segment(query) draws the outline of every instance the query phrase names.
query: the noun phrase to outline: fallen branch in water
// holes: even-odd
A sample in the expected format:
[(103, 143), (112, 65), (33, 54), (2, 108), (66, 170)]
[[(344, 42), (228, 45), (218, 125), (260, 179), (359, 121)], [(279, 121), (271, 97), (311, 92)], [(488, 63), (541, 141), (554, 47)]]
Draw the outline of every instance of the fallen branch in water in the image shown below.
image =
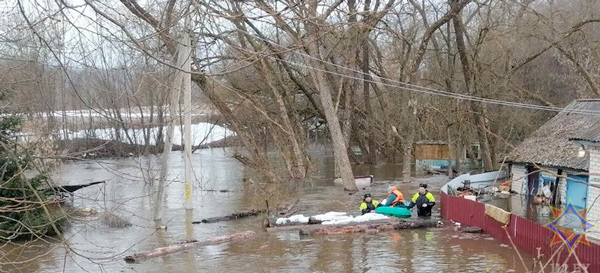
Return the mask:
[(250, 211), (242, 212), (238, 213), (234, 213), (226, 216), (214, 217), (205, 219), (198, 221), (193, 221), (192, 224), (209, 223), (214, 223), (224, 221), (229, 221), (238, 219), (245, 218), (252, 216), (256, 216), (262, 213), (266, 212), (266, 210), (252, 210)]
[(321, 235), (343, 234), (365, 232), (375, 232), (395, 230), (421, 228), (436, 227), (440, 227), (443, 225), (440, 221), (434, 220), (424, 220), (408, 221), (405, 220), (393, 223), (365, 223), (343, 226), (325, 226), (321, 225), (302, 227), (299, 234), (312, 236)]
[(225, 236), (216, 237), (209, 240), (200, 242), (198, 241), (189, 241), (163, 247), (158, 248), (151, 250), (133, 254), (124, 258), (125, 261), (129, 263), (137, 262), (141, 260), (157, 257), (166, 255), (186, 250), (199, 247), (224, 243), (239, 240), (247, 239), (255, 236), (255, 232), (251, 231), (244, 231), (246, 232), (236, 233), (231, 235)]
[(281, 217), (285, 218), (289, 217), (296, 212), (292, 210), (299, 201), (299, 199), (295, 199), (295, 200), (291, 202), (286, 206), (282, 208), (279, 208), (278, 212), (278, 216)]

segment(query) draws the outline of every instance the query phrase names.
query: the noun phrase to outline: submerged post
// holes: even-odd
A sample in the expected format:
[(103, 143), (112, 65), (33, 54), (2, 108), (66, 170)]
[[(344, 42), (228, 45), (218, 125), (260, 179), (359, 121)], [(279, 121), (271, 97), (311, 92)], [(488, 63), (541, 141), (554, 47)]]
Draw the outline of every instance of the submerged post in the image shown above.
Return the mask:
[[(167, 136), (164, 143), (162, 161), (156, 197), (154, 219), (156, 228), (163, 228), (164, 226), (162, 219), (163, 213), (165, 194), (165, 186), (168, 175), (168, 169), (172, 147), (172, 143), (174, 134), (174, 122), (177, 115), (177, 108), (179, 104), (180, 89), (184, 74), (180, 71), (176, 71), (174, 80), (171, 86), (170, 99), (168, 108), (169, 110)], [(185, 58), (184, 51), (180, 44), (178, 48), (177, 66), (182, 68)]]
[[(184, 101), (184, 145), (184, 164), (185, 172), (184, 205), (185, 209), (189, 210), (193, 209), (192, 188), (192, 164), (191, 160), (192, 154), (191, 127), (191, 113), (192, 109), (191, 104), (191, 73), (184, 73), (183, 79)], [(183, 67), (184, 71), (191, 71), (191, 59), (190, 40), (189, 33), (186, 33), (182, 40), (182, 48), (185, 59)]]

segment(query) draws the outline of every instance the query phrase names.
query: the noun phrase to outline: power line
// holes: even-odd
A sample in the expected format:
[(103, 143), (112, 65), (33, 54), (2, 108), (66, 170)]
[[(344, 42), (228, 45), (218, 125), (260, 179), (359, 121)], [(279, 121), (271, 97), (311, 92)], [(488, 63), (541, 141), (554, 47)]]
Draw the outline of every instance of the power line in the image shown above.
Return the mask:
[[(386, 86), (398, 88), (408, 91), (462, 100), (465, 100), (497, 105), (544, 111), (560, 112), (567, 110), (572, 113), (598, 115), (600, 115), (600, 111), (594, 110), (570, 109), (565, 108), (509, 101), (481, 97), (457, 93), (411, 84), (379, 76), (380, 79), (384, 79), (391, 83), (379, 82), (337, 72), (321, 69), (287, 60), (271, 55), (266, 56), (290, 64), (330, 74), (363, 81)], [(354, 73), (371, 76), (371, 74), (358, 70), (326, 61), (308, 54), (296, 51), (292, 51), (292, 53), (308, 58)], [(238, 31), (251, 36), (255, 38), (289, 51), (289, 48), (275, 42), (251, 33), (238, 29)]]
[(446, 92), (438, 92), (431, 90), (418, 89), (409, 87), (400, 86), (383, 82), (377, 82), (373, 80), (362, 79), (351, 75), (320, 69), (275, 57), (273, 58), (287, 63), (311, 69), (334, 75), (340, 76), (352, 79), (356, 79), (371, 83), (380, 84), (386, 86), (398, 88), (408, 91), (410, 91), (427, 94), (456, 99), (475, 101), (490, 104), (500, 105), (528, 109), (560, 112), (564, 110), (567, 110), (572, 113), (594, 115), (600, 116), (600, 111), (588, 110), (571, 109), (555, 107), (549, 107), (538, 105), (498, 100), (465, 95)]

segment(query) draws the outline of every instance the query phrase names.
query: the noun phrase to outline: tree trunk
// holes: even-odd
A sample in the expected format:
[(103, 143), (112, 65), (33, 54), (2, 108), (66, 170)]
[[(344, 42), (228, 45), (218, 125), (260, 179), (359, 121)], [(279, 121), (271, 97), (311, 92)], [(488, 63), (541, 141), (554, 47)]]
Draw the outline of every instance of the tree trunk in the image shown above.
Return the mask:
[(212, 103), (232, 126), (237, 134), (240, 140), (249, 153), (250, 159), (244, 161), (241, 157), (237, 157), (238, 160), (242, 159), (242, 163), (249, 167), (258, 171), (265, 176), (267, 182), (272, 183), (279, 181), (267, 159), (265, 154), (262, 153), (260, 148), (256, 141), (252, 135), (235, 115), (224, 100), (210, 87), (205, 87), (206, 78), (196, 74), (192, 76), (192, 80), (201, 88)]
[(477, 122), (478, 133), (478, 137), (480, 145), (481, 152), (480, 153), (483, 163), (483, 167), (486, 172), (494, 170), (494, 164), (492, 160), (491, 151), (489, 140), (487, 133), (487, 125), (485, 120), (485, 116), (484, 109), (479, 102), (470, 102), (472, 110)]
[[(325, 67), (320, 61), (319, 48), (315, 41), (310, 40), (306, 45), (307, 52), (312, 58), (306, 58), (313, 68), (310, 71), (313, 78), (319, 91), (321, 101), (326, 118), (332, 141), (334, 150), (334, 155), (339, 165), (340, 173), (345, 189), (354, 191), (358, 190), (355, 183), (350, 162), (348, 156), (344, 136), (342, 132), (338, 117), (333, 104), (331, 89), (327, 83), (324, 75)], [(317, 27), (314, 22), (306, 21), (305, 24), (309, 39), (313, 39), (319, 36)]]
[[(278, 151), (286, 166), (291, 178), (294, 178), (293, 166), (295, 165), (294, 160), (290, 154), (289, 145), (284, 141), (280, 135), (281, 130), (277, 129), (275, 126), (269, 123), (267, 125), (269, 129), (265, 131), (265, 136), (269, 132)], [(268, 139), (265, 137), (265, 144)], [(265, 148), (265, 154), (267, 154), (267, 150)]]
[(447, 128), (447, 148), (449, 153), (448, 156), (448, 164), (447, 175), (448, 177), (452, 177), (453, 173), (452, 162), (450, 152), (452, 149), (451, 150), (453, 140), (452, 139), (451, 129), (449, 125)]
[(199, 221), (193, 221), (192, 224), (211, 223), (215, 223), (219, 222), (235, 220), (239, 219), (246, 218), (253, 216), (256, 216), (260, 214), (267, 213), (267, 209), (259, 210), (254, 210), (256, 209), (248, 211), (235, 213), (234, 213), (224, 216), (214, 217), (203, 219)]
[(365, 102), (366, 117), (367, 133), (368, 145), (367, 158), (366, 162), (370, 164), (376, 164), (376, 146), (375, 142), (373, 138), (370, 134), (374, 129), (370, 122), (368, 122), (368, 119), (373, 117), (373, 112), (370, 97), (370, 80), (371, 82), (370, 72), (369, 47), (368, 40), (365, 38), (363, 42), (363, 60), (362, 64), (363, 80), (363, 94)]
[[(302, 223), (289, 223), (291, 224), (277, 225), (273, 225), (265, 230), (269, 233), (273, 232), (290, 231), (299, 231), (302, 229), (319, 229), (323, 228), (332, 227), (332, 225), (323, 225), (322, 223), (318, 224)], [(359, 225), (372, 224), (392, 224), (397, 222), (394, 217), (391, 219), (386, 219), (374, 220), (366, 222), (360, 223), (349, 223), (345, 224), (333, 225), (335, 227), (342, 227)], [(309, 222), (312, 217), (309, 217)], [(285, 217), (292, 216), (290, 215)]]
[(492, 170), (498, 170), (500, 166), (499, 165), (499, 164), (498, 156), (501, 145), (500, 147), (500, 139), (495, 136), (499, 135), (496, 129), (495, 131), (488, 123), (489, 130), (488, 135), (488, 141), (490, 145), (490, 154), (492, 165)]
[[(470, 102), (470, 106), (477, 124), (478, 132), (478, 137), (481, 149), (481, 155), (483, 162), (485, 171), (489, 171), (493, 169), (493, 164), (490, 153), (491, 152), (487, 135), (487, 128), (485, 120), (485, 114), (484, 109), (479, 102)], [(460, 10), (457, 15), (453, 19), (453, 23), (455, 31), (456, 46), (459, 54), (463, 70), (463, 74), (466, 88), (468, 93), (472, 95), (475, 91), (473, 85), (471, 69), (466, 51), (466, 48), (464, 40), (464, 34), (462, 20), (460, 16)], [(458, 0), (453, 0), (455, 6)]]
[(181, 243), (158, 248), (151, 250), (133, 254), (134, 255), (127, 256), (123, 259), (128, 263), (132, 263), (151, 258), (163, 256), (174, 253), (190, 249), (206, 246), (220, 244), (228, 242), (247, 239), (255, 236), (255, 232), (251, 231), (244, 231), (246, 232), (237, 233), (230, 235), (226, 236), (222, 236), (216, 237), (206, 241), (195, 241), (185, 242)]
[[(184, 138), (183, 146), (184, 154), (184, 168), (185, 166), (184, 175), (185, 182), (184, 189), (184, 205), (185, 209), (189, 210), (193, 209), (192, 191), (193, 187), (192, 182), (193, 178), (192, 155), (192, 151), (191, 122), (191, 114), (192, 110), (191, 101), (192, 100), (191, 93), (191, 77), (190, 73), (184, 73), (182, 80), (183, 91), (184, 95)], [(189, 33), (186, 33), (182, 42), (183, 46), (185, 59), (184, 60), (184, 70), (191, 71), (191, 57), (190, 53), (191, 49), (190, 38)]]
[(463, 152), (464, 148), (463, 139), (461, 131), (462, 125), (460, 124), (461, 120), (458, 116), (460, 116), (458, 107), (458, 103), (457, 105), (457, 119), (455, 149), (455, 155), (456, 159), (455, 166), (457, 174), (457, 175), (461, 175), (462, 173), (462, 163), (461, 161), (463, 158), (464, 153)]
[[(248, 151), (250, 155), (249, 159), (239, 156), (237, 158), (250, 167), (258, 171), (264, 175), (267, 182), (275, 182), (278, 180), (271, 166), (266, 158), (266, 155), (262, 154), (255, 140), (252, 135), (240, 121), (222, 98), (210, 88), (205, 89), (207, 80), (205, 75), (193, 74), (192, 79), (200, 89), (204, 90), (205, 94), (213, 104), (232, 126), (245, 147)], [(174, 8), (168, 9), (165, 16), (166, 20), (163, 25), (147, 11), (142, 8), (136, 1), (122, 1), (125, 7), (136, 16), (146, 22), (156, 30), (159, 37), (164, 42), (169, 53), (175, 56), (177, 43), (174, 41), (170, 32), (171, 28), (169, 27), (164, 28), (163, 26), (170, 26), (174, 25), (173, 18), (179, 18), (173, 15)], [(97, 13), (99, 10), (94, 7), (94, 9)], [(176, 1), (171, 1), (173, 5)]]
[[(174, 133), (174, 121), (179, 103), (180, 89), (181, 91), (183, 76), (183, 72), (176, 70), (174, 79), (172, 83), (169, 106), (168, 128), (166, 139), (164, 143), (160, 174), (156, 197), (154, 217), (155, 225), (158, 228), (164, 225), (162, 221), (164, 206), (166, 180), (168, 175), (171, 151), (172, 149), (172, 144)], [(180, 45), (176, 63), (177, 67), (182, 67), (185, 61), (188, 56), (184, 55), (184, 51)]]
[(403, 156), (403, 163), (402, 161), (403, 166), (402, 175), (403, 183), (408, 183), (411, 181), (412, 173), (412, 169), (413, 163), (412, 165), (413, 155), (412, 157), (413, 149), (414, 137), (414, 133), (408, 133), (408, 135), (405, 139), (405, 141), (403, 144), (403, 150), (402, 148)]
[[(300, 145), (303, 132), (297, 132), (292, 124), (289, 113), (290, 111), (284, 99), (285, 93), (285, 85), (281, 77), (282, 71), (277, 71), (268, 60), (263, 59), (254, 66), (257, 70), (261, 78), (268, 86), (275, 100), (278, 112), (279, 119), (282, 123), (283, 137), (277, 139), (284, 141), (277, 146), (281, 154), (287, 158), (286, 162), (286, 166), (292, 179), (304, 179), (306, 176), (305, 157)], [(248, 42), (256, 52), (260, 52), (264, 50), (261, 45), (255, 42), (253, 38), (246, 36)], [(249, 20), (244, 21), (263, 38), (263, 36)], [(234, 22), (238, 28), (247, 33), (245, 25)], [(267, 47), (274, 51), (271, 44), (265, 41)], [(280, 54), (276, 54), (279, 58), (283, 58)], [(246, 55), (249, 59), (253, 56)], [(241, 41), (244, 41), (241, 35), (240, 37)], [(276, 131), (279, 128), (273, 127)], [(273, 135), (277, 134), (274, 130)], [(235, 8), (239, 11), (239, 7)]]
[[(443, 25), (450, 21), (453, 17), (455, 19), (460, 16), (460, 12), (471, 0), (453, 0), (453, 4), (450, 10), (442, 17), (435, 21), (428, 27), (421, 40), (414, 60), (411, 66), (409, 77), (409, 83), (419, 85), (419, 77), (418, 73), (426, 52), (428, 44), (432, 37), (434, 32), (438, 30)], [(404, 140), (403, 151), (404, 158), (403, 169), (403, 182), (410, 182), (412, 166), (412, 152), (414, 141), (416, 137), (418, 122), (415, 111), (416, 112), (418, 105), (416, 101), (416, 96), (411, 95), (410, 101), (413, 101), (414, 107), (413, 114), (407, 115), (406, 120), (408, 129)]]
[(329, 235), (342, 234), (366, 232), (369, 233), (383, 231), (406, 229), (424, 228), (437, 227), (441, 227), (442, 225), (438, 220), (417, 220), (415, 221), (402, 221), (395, 223), (372, 223), (341, 226), (330, 226), (304, 227), (300, 229), (300, 234), (303, 235), (315, 236), (320, 235)]
[[(418, 127), (418, 122), (416, 114), (417, 108), (417, 104), (415, 95), (411, 95), (409, 100), (408, 107), (409, 112), (406, 116), (407, 128), (408, 128), (406, 132), (402, 147), (403, 157), (403, 169), (402, 173), (403, 177), (403, 183), (407, 183), (411, 182), (413, 161), (413, 152), (416, 135)], [(416, 78), (416, 72), (411, 75), (410, 83), (414, 83), (419, 81)]]
[(298, 142), (296, 134), (288, 115), (288, 110), (278, 88), (276, 86), (273, 79), (268, 73), (277, 73), (264, 59), (262, 62), (262, 67), (258, 68), (260, 76), (264, 79), (271, 90), (275, 100), (279, 114), (279, 118), (282, 122), (286, 132), (283, 132), (285, 139), (289, 145), (285, 145), (281, 148), (291, 148), (290, 155), (291, 153), (291, 159), (287, 167), (290, 173), (291, 178), (296, 179), (301, 179), (305, 178), (304, 157)]
[[(347, 87), (343, 89), (345, 94), (344, 107), (342, 134), (344, 135), (344, 139), (345, 147), (347, 147), (347, 151), (349, 158), (353, 156), (353, 153), (351, 149), (351, 141), (353, 133), (353, 123), (355, 103), (354, 97), (357, 88), (358, 82), (354, 80), (350, 81), (346, 81), (345, 84)], [(339, 175), (339, 168), (338, 173)]]

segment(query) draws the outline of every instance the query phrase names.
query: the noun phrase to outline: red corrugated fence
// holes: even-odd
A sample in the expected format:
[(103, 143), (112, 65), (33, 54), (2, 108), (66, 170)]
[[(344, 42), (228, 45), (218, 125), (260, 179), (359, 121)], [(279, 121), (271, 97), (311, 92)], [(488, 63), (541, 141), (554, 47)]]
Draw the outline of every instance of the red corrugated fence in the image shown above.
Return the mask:
[[(553, 260), (560, 264), (568, 258), (567, 263), (571, 270), (576, 270), (578, 263), (572, 254), (569, 258), (569, 251), (564, 247), (558, 251), (562, 244), (557, 244), (550, 246), (554, 235), (553, 231), (545, 227), (541, 224), (515, 215), (511, 215), (510, 223), (505, 227), (500, 223), (485, 214), (485, 204), (475, 201), (448, 195), (441, 191), (441, 209), (442, 217), (459, 223), (463, 226), (480, 227), (486, 233), (491, 235), (498, 240), (504, 243), (509, 243), (509, 239), (507, 235), (507, 231), (514, 243), (520, 250), (528, 252), (532, 256), (536, 257), (539, 251), (547, 261), (555, 253)], [(588, 267), (588, 272), (600, 272), (600, 245), (591, 243), (590, 246), (582, 244), (577, 245), (575, 249), (578, 258), (583, 265)]]

